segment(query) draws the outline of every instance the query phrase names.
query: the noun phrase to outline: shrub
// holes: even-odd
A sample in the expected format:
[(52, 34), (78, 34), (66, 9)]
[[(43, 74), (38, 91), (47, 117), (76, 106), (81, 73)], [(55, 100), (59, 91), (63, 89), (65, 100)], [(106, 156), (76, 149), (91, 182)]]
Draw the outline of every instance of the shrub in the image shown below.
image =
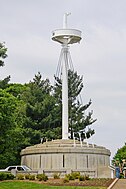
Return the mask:
[(67, 177), (66, 176), (63, 180), (63, 183), (68, 183), (69, 182), (69, 178)]
[(24, 180), (24, 174), (17, 174), (16, 178), (19, 180)]
[(0, 181), (5, 180), (12, 180), (16, 177), (10, 173), (6, 173), (2, 172), (4, 173), (0, 173)]
[(86, 180), (90, 180), (89, 175), (84, 175), (85, 179)]
[(25, 179), (29, 179), (30, 174), (25, 174)]
[(80, 175), (79, 177), (79, 181), (84, 181), (85, 179), (84, 175)]
[(14, 175), (10, 173), (6, 173), (7, 175), (7, 180), (12, 180), (16, 177)]
[(72, 172), (71, 175), (75, 178), (73, 179), (78, 179), (80, 175), (80, 172)]
[(89, 180), (89, 178), (90, 180), (89, 175), (80, 175), (79, 177), (79, 181)]
[(35, 175), (29, 175), (29, 180), (35, 180)]
[(0, 181), (7, 180), (7, 174), (5, 173), (0, 173)]
[(53, 176), (54, 179), (60, 179), (60, 173), (54, 173)]
[(70, 180), (75, 180), (75, 178), (73, 174), (67, 174), (66, 173), (65, 178), (68, 178)]
[(47, 174), (46, 176), (43, 172), (43, 174), (38, 174), (37, 177), (38, 180), (40, 181), (44, 180), (42, 181), (47, 181), (48, 179)]

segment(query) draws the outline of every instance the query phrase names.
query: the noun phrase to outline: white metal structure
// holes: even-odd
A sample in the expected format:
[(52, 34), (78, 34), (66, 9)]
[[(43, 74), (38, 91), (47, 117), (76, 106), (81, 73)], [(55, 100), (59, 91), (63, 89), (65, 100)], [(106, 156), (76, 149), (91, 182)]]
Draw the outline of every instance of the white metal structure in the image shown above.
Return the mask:
[(69, 49), (68, 45), (71, 44), (80, 42), (81, 38), (81, 31), (74, 29), (68, 29), (67, 26), (67, 18), (70, 13), (66, 13), (64, 14), (63, 23), (63, 29), (58, 29), (53, 31), (52, 34), (52, 40), (53, 40), (62, 44), (61, 55), (62, 61), (61, 59), (62, 65), (62, 100), (62, 139), (68, 139), (68, 69), (69, 53)]

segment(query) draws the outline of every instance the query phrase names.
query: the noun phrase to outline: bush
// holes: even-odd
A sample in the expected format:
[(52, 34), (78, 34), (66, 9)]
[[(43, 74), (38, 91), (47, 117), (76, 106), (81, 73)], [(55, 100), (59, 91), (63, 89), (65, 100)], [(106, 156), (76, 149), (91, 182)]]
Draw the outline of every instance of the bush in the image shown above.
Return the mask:
[(29, 179), (30, 174), (25, 174), (25, 179)]
[(70, 180), (74, 180), (79, 178), (80, 176), (80, 172), (72, 172), (71, 174), (67, 174), (64, 176)]
[(85, 179), (86, 178), (82, 175), (79, 176), (79, 181), (84, 181)]
[(29, 180), (35, 180), (35, 175), (29, 175)]
[(69, 182), (69, 178), (67, 177), (66, 176), (63, 180), (63, 183), (68, 183)]
[(80, 175), (80, 172), (72, 172), (71, 175), (75, 178), (73, 179), (78, 179)]
[(89, 178), (90, 180), (89, 175), (80, 175), (79, 177), (79, 181), (89, 180)]
[(10, 173), (7, 173), (7, 180), (12, 180), (16, 177), (12, 174)]
[(0, 173), (0, 181), (7, 180), (7, 174), (5, 173)]
[(60, 179), (60, 173), (54, 173), (53, 176), (54, 179)]
[(24, 180), (24, 174), (17, 174), (16, 178), (19, 180)]
[(85, 179), (86, 180), (90, 180), (89, 175), (84, 175)]
[(67, 174), (66, 173), (65, 178), (68, 178), (70, 180), (75, 180), (75, 178), (73, 174)]
[(10, 173), (6, 173), (2, 172), (4, 173), (0, 173), (0, 181), (5, 180), (12, 180), (16, 177)]
[(38, 180), (40, 181), (44, 180), (42, 181), (47, 181), (48, 179), (47, 174), (46, 176), (43, 172), (43, 174), (38, 174), (37, 177)]

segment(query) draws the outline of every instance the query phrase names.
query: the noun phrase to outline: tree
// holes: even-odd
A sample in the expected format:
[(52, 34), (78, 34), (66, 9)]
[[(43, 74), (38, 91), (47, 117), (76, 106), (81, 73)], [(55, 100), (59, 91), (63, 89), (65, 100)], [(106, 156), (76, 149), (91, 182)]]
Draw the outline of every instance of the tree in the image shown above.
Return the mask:
[(8, 86), (8, 84), (10, 80), (10, 76), (8, 76), (2, 80), (0, 80), (0, 88), (3, 89), (7, 88)]
[[(5, 47), (5, 43), (0, 43), (0, 66), (4, 66), (4, 60), (7, 56), (7, 48)], [(4, 89), (4, 87), (5, 89), (7, 85), (10, 80), (10, 76), (6, 77), (5, 79), (1, 80), (0, 81), (0, 88)]]
[(0, 43), (0, 66), (4, 66), (4, 61), (3, 61), (7, 56), (6, 51), (7, 53), (7, 48), (5, 47), (5, 43)]
[(57, 123), (58, 121), (55, 109), (55, 99), (52, 94), (52, 87), (48, 79), (44, 80), (43, 80), (41, 75), (38, 71), (38, 73), (29, 84), (26, 84), (27, 88), (27, 90), (22, 94), (21, 99), (25, 101), (26, 105), (26, 120), (24, 124), (25, 132), (26, 137), (27, 135), (31, 136), (30, 144), (35, 144), (39, 142), (41, 137), (42, 138), (46, 137), (50, 140), (53, 139), (58, 138), (60, 134), (58, 133), (60, 132), (58, 128), (57, 127)]
[[(69, 115), (69, 126), (70, 138), (73, 139), (73, 132), (77, 139), (81, 133), (81, 139), (88, 138), (95, 133), (93, 129), (90, 128), (86, 129), (86, 127), (94, 123), (97, 120), (92, 118), (93, 111), (91, 111), (86, 115), (85, 110), (86, 112), (87, 108), (92, 104), (91, 99), (86, 105), (82, 105), (82, 104), (79, 99), (79, 97), (83, 87), (83, 83), (82, 82), (83, 78), (78, 75), (77, 72), (74, 72), (70, 70), (68, 72), (68, 97)], [(58, 117), (59, 115), (59, 119), (61, 122), (61, 107), (62, 101), (61, 97), (62, 83), (61, 79), (55, 76), (55, 82), (54, 91), (54, 95), (57, 100), (57, 107), (59, 112)]]
[(25, 143), (27, 147), (27, 145), (26, 140), (23, 134), (22, 123), (23, 122), (19, 120), (23, 120), (23, 113), (21, 113), (24, 109), (24, 105), (23, 101), (18, 100), (18, 99), (4, 90), (0, 89), (0, 132), (0, 165), (1, 169), (2, 167), (4, 168), (10, 164), (12, 164), (12, 165), (16, 163), (19, 164), (20, 160), (20, 152), (23, 146), (24, 148), (25, 144), (24, 146)]
[(114, 157), (113, 158), (112, 162), (114, 163), (112, 164), (120, 165), (120, 167), (123, 163), (123, 160), (126, 160), (126, 142), (125, 145), (119, 149), (117, 151)]

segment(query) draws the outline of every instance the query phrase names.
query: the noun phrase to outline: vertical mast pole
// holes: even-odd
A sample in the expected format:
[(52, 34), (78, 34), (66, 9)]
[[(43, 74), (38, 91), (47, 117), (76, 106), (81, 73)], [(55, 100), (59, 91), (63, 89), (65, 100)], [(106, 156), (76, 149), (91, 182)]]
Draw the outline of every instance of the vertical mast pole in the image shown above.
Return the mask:
[[(63, 55), (62, 72), (62, 139), (68, 139), (68, 41), (67, 38), (65, 43), (65, 39), (63, 44), (62, 46), (63, 50)], [(69, 13), (65, 13), (63, 19), (63, 28), (66, 29), (67, 29), (67, 16), (71, 14)]]
[(67, 44), (63, 44), (63, 55), (62, 70), (62, 139), (68, 139), (68, 46)]

